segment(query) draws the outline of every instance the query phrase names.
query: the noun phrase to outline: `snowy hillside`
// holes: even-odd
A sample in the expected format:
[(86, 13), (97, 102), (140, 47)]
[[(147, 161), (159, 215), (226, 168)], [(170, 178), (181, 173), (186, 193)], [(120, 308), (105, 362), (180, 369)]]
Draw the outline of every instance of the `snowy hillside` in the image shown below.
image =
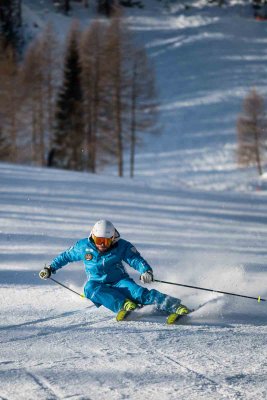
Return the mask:
[[(201, 304), (206, 304), (184, 320), (183, 324), (170, 327), (165, 325), (165, 316), (154, 314), (152, 307), (144, 307), (131, 321), (117, 323), (112, 312), (103, 308), (97, 309), (89, 300), (85, 300), (50, 281), (40, 281), (37, 272), (57, 254), (80, 238), (86, 237), (95, 221), (101, 217), (111, 218), (123, 237), (134, 243), (154, 268), (156, 278), (254, 296), (267, 297), (266, 260), (267, 236), (265, 198), (248, 195), (210, 193), (186, 189), (158, 189), (128, 180), (57, 171), (0, 165), (1, 209), (1, 255), (0, 266), (1, 288), (1, 323), (0, 398), (13, 400), (58, 399), (178, 399), (266, 399), (266, 365), (267, 303), (226, 296), (160, 284), (150, 285), (166, 293), (182, 298), (184, 303), (193, 308)], [(81, 262), (67, 266), (54, 277), (64, 284), (81, 293), (86, 278)], [(131, 269), (131, 276), (139, 282), (138, 275)]]
[[(253, 19), (253, 12), (249, 1), (229, 0), (226, 7), (219, 7), (215, 4), (207, 4), (205, 0), (175, 1), (169, 9), (164, 8), (163, 3), (157, 0), (145, 0), (143, 11), (136, 8), (126, 9), (127, 24), (136, 36), (136, 40), (145, 46), (155, 65), (160, 104), (160, 118), (159, 122), (161, 134), (157, 139), (146, 134), (143, 147), (138, 150), (136, 165), (136, 177), (147, 178), (157, 182), (168, 181), (169, 185), (176, 186), (182, 183), (190, 187), (220, 190), (249, 191), (258, 186), (256, 169), (238, 171), (236, 163), (236, 122), (242, 106), (243, 99), (250, 89), (255, 88), (265, 97), (267, 92), (266, 43), (267, 23)], [(33, 36), (43, 28), (48, 21), (52, 21), (59, 37), (64, 38), (73, 18), (78, 18), (82, 27), (88, 26), (96, 15), (93, 5), (86, 11), (77, 4), (68, 17), (52, 12), (52, 7), (39, 0), (24, 0), (25, 32)]]

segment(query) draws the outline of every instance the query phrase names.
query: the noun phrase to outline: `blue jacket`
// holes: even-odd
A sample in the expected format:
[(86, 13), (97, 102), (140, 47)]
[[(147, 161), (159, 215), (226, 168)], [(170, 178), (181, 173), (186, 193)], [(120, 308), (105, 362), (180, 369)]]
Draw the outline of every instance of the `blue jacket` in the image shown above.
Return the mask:
[(85, 266), (85, 270), (89, 281), (90, 280), (106, 283), (114, 283), (129, 276), (126, 272), (122, 262), (125, 262), (136, 270), (140, 272), (140, 274), (152, 270), (148, 263), (144, 260), (140, 254), (132, 244), (126, 240), (120, 239), (105, 252), (102, 253), (98, 251), (92, 239), (85, 238), (80, 240), (73, 246), (56, 257), (51, 264), (52, 271), (55, 271), (61, 268), (70, 262), (79, 261), (83, 261)]

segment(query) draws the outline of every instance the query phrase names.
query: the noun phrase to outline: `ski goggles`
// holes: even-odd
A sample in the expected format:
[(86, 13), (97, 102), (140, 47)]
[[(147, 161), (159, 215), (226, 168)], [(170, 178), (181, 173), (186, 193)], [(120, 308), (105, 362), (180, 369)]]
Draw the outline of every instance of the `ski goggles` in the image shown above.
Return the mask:
[(113, 237), (111, 238), (97, 237), (94, 235), (92, 235), (93, 240), (96, 245), (105, 245), (103, 246), (108, 247), (112, 244), (113, 238)]

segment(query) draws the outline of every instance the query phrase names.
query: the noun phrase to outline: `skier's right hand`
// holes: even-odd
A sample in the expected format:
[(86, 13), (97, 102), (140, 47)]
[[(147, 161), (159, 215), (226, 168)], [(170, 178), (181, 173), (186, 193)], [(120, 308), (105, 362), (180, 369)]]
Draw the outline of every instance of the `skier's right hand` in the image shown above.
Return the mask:
[(140, 278), (141, 282), (145, 284), (146, 283), (150, 283), (152, 282), (154, 278), (153, 277), (153, 273), (152, 271), (148, 271), (144, 273), (140, 276)]
[(46, 267), (44, 267), (39, 273), (39, 277), (42, 279), (48, 279), (51, 275), (52, 274), (52, 270), (50, 266)]

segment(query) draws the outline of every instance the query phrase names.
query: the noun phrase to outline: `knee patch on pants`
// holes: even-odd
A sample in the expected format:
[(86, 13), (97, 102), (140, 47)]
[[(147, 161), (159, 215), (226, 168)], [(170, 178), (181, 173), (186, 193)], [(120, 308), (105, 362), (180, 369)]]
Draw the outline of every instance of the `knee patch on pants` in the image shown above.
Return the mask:
[(90, 299), (97, 307), (100, 307), (102, 305), (99, 303), (94, 301), (94, 296), (95, 294), (100, 288), (101, 287), (100, 284), (93, 282), (89, 282), (91, 281), (87, 282), (84, 288), (84, 293), (86, 298)]

